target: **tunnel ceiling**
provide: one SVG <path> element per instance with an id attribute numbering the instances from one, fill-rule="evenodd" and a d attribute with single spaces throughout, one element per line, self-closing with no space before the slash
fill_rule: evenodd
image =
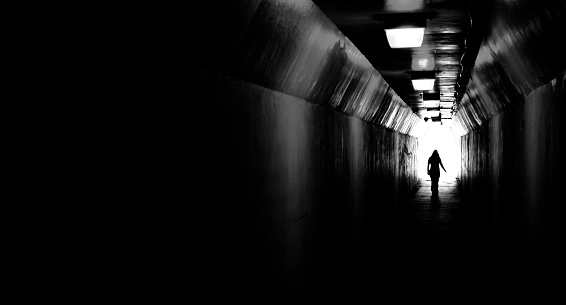
<path id="1" fill-rule="evenodd" d="M 423 92 L 414 90 L 409 72 L 419 70 L 437 70 L 434 91 L 440 93 L 440 112 L 442 119 L 452 119 L 454 104 L 462 95 L 466 85 L 468 75 L 477 54 L 477 49 L 483 36 L 480 20 L 486 17 L 481 15 L 481 11 L 487 11 L 486 6 L 473 11 L 472 0 L 375 0 L 371 1 L 357 0 L 314 0 L 315 3 L 339 29 L 343 34 L 349 38 L 408 106 L 421 118 L 430 117 L 432 113 L 428 111 L 422 97 Z M 427 16 L 425 33 L 421 47 L 393 49 L 388 44 L 384 29 L 384 20 L 421 12 Z M 471 25 L 472 16 L 478 20 L 474 20 L 474 30 Z"/>

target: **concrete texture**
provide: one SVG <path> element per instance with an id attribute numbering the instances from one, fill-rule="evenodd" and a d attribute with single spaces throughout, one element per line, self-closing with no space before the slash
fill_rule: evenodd
<path id="1" fill-rule="evenodd" d="M 254 304 L 276 303 L 293 304 L 319 297 L 331 301 L 337 292 L 345 302 L 361 289 L 361 296 L 378 295 L 415 301 L 443 290 L 426 280 L 433 273 L 456 275 L 466 263 L 481 255 L 478 271 L 497 270 L 464 282 L 440 280 L 455 292 L 477 293 L 487 281 L 500 295 L 534 288 L 534 282 L 558 285 L 565 251 L 560 248 L 564 226 L 560 189 L 564 184 L 564 119 L 564 69 L 562 56 L 553 68 L 531 52 L 538 44 L 519 37 L 538 37 L 536 32 L 512 30 L 515 43 L 528 45 L 528 50 L 505 49 L 498 65 L 479 73 L 486 78 L 490 72 L 494 80 L 469 92 L 470 107 L 462 103 L 462 136 L 461 202 L 451 201 L 456 195 L 440 195 L 440 208 L 426 202 L 426 193 L 419 194 L 416 201 L 405 206 L 402 199 L 417 185 L 416 153 L 419 139 L 413 136 L 418 123 L 357 50 L 307 1 L 225 1 L 208 11 L 218 12 L 204 24 L 192 24 L 185 10 L 148 32 L 160 48 L 155 65 L 142 73 L 149 85 L 138 90 L 144 102 L 133 101 L 125 120 L 113 148 L 134 147 L 126 152 L 103 151 L 118 161 L 118 174 L 107 178 L 123 195 L 111 198 L 126 203 L 126 212 L 115 217 L 125 233 L 112 234 L 117 246 L 104 253 L 123 277 L 108 279 L 115 290 L 134 285 L 133 295 L 155 297 L 159 302 L 175 295 L 192 300 L 194 293 L 212 303 L 236 300 Z M 542 30 L 559 19 L 544 19 L 562 10 L 561 2 L 548 2 L 554 5 L 536 14 Z M 534 75 L 521 80 L 520 71 L 509 67 L 527 57 L 525 65 Z M 451 293 L 446 296 L 430 296 L 429 300 L 451 300 L 459 294 Z M 462 240 L 478 246 L 457 262 L 457 256 L 470 249 Z M 467 217 L 458 209 L 464 205 L 471 207 Z M 456 252 L 446 252 L 446 244 L 454 245 Z M 506 19 L 511 26 L 520 19 Z M 120 248 L 134 249 L 122 255 Z M 124 278 L 135 278 L 136 286 Z M 454 191 L 453 181 L 445 187 Z M 497 34 L 507 38 L 505 30 Z M 492 106 L 483 101 L 490 97 Z"/>
<path id="2" fill-rule="evenodd" d="M 522 272 L 541 272 L 549 276 L 563 268 L 560 256 L 563 252 L 556 243 L 565 227 L 559 217 L 565 208 L 557 203 L 561 195 L 560 188 L 564 180 L 564 166 L 561 157 L 564 153 L 564 125 L 557 116 L 563 111 L 564 89 L 564 81 L 557 79 L 535 91 L 527 97 L 525 103 L 516 105 L 507 109 L 478 130 L 461 137 L 462 155 L 462 174 L 461 179 L 464 192 L 483 214 L 481 218 L 485 220 L 487 228 L 493 233 L 494 241 L 504 252 L 498 259 L 505 265 L 521 266 Z"/>
<path id="3" fill-rule="evenodd" d="M 556 29 L 563 26 L 564 2 L 550 1 L 538 4 L 522 1 L 510 5 L 497 0 L 490 25 L 491 31 L 479 52 L 466 95 L 461 101 L 455 125 L 461 127 L 462 170 L 460 178 L 464 197 L 473 205 L 487 238 L 494 244 L 494 264 L 526 280 L 536 278 L 550 278 L 564 271 L 564 264 L 561 259 L 566 253 L 557 245 L 565 228 L 560 217 L 564 211 L 563 205 L 557 203 L 561 195 L 560 189 L 564 182 L 564 124 L 559 115 L 564 112 L 565 57 L 557 54 Z"/>
<path id="4" fill-rule="evenodd" d="M 484 40 L 480 48 L 471 73 L 471 79 L 466 87 L 466 91 L 463 97 L 457 101 L 456 127 L 459 127 L 462 135 L 484 124 L 510 104 L 523 102 L 526 96 L 554 79 L 563 72 L 566 67 L 566 59 L 560 51 L 561 47 L 559 40 L 560 32 L 564 27 L 563 17 L 566 13 L 566 4 L 562 1 L 554 1 L 535 2 L 522 0 L 511 3 L 504 1 L 494 1 L 487 26 L 489 34 Z"/>
<path id="5" fill-rule="evenodd" d="M 146 93 L 132 109 L 136 124 L 127 127 L 138 132 L 123 135 L 124 142 L 138 144 L 127 159 L 135 179 L 131 191 L 141 198 L 129 216 L 140 223 L 136 228 L 146 228 L 130 261 L 135 274 L 143 287 L 152 286 L 142 294 L 151 294 L 160 300 L 172 295 L 166 292 L 187 289 L 211 302 L 242 301 L 253 304 L 277 303 L 296 304 L 304 300 L 311 284 L 322 275 L 345 277 L 360 258 L 365 240 L 371 237 L 368 229 L 376 219 L 386 219 L 388 212 L 417 185 L 416 153 L 419 140 L 413 136 L 419 120 L 389 87 L 353 45 L 308 1 L 223 1 L 213 4 L 209 11 L 217 12 L 214 18 L 187 18 L 184 11 L 168 13 L 147 31 L 147 43 L 157 46 L 150 63 L 140 62 L 138 78 L 146 78 L 138 93 Z M 211 23 L 192 24 L 205 19 Z"/>
<path id="6" fill-rule="evenodd" d="M 191 214 L 199 216 L 191 225 L 198 232 L 199 258 L 193 262 L 197 288 L 210 293 L 210 301 L 225 301 L 228 295 L 253 303 L 273 303 L 294 304 L 304 299 L 312 283 L 323 275 L 339 278 L 349 275 L 352 265 L 359 261 L 365 240 L 370 235 L 368 229 L 375 220 L 381 218 L 415 187 L 417 182 L 416 154 L 420 121 L 389 86 L 350 41 L 309 1 L 226 1 L 215 4 L 214 10 L 219 16 L 207 30 L 208 34 L 196 39 L 207 49 L 196 49 L 197 59 L 186 55 L 192 47 L 186 36 L 184 19 L 173 20 L 172 32 L 164 32 L 168 47 L 166 67 L 176 74 L 174 97 L 191 107 L 184 120 L 190 133 L 179 138 L 180 143 L 188 145 L 187 160 L 191 165 L 189 175 L 197 178 L 190 186 L 195 198 L 203 198 Z M 219 286 L 225 294 L 216 293 Z"/>
<path id="7" fill-rule="evenodd" d="M 350 117 L 292 96 L 209 71 L 199 70 L 199 81 L 194 87 L 201 100 L 206 102 L 207 113 L 214 114 L 203 127 L 212 132 L 206 146 L 201 148 L 207 151 L 199 162 L 214 162 L 217 169 L 213 176 L 225 186 L 220 194 L 204 197 L 214 206 L 211 220 L 215 219 L 215 230 L 207 234 L 211 240 L 224 242 L 207 249 L 208 272 L 218 271 L 226 274 L 225 268 L 231 270 L 232 293 L 259 298 L 268 297 L 282 303 L 294 303 L 303 299 L 314 281 L 322 274 L 336 278 L 346 276 L 359 260 L 370 227 L 411 192 L 417 185 L 416 162 L 417 138 L 372 125 L 358 118 Z M 264 291 L 258 293 L 248 290 L 260 284 Z"/>
<path id="8" fill-rule="evenodd" d="M 167 42 L 175 52 L 169 54 L 177 64 L 194 65 L 302 99 L 306 101 L 324 106 L 347 115 L 358 117 L 368 122 L 407 134 L 418 135 L 422 122 L 390 87 L 364 56 L 319 9 L 312 1 L 294 1 L 288 0 L 266 1 L 256 0 L 250 1 L 239 0 L 215 2 L 211 8 L 216 15 L 213 25 L 202 19 L 187 20 L 180 18 L 169 22 L 169 28 L 156 35 L 165 35 L 175 43 Z M 187 22 L 204 22 L 193 26 L 205 27 L 206 31 L 195 33 L 196 37 L 186 37 Z M 195 49 L 191 43 L 195 39 L 204 47 Z M 194 52 L 198 61 L 186 55 Z"/>

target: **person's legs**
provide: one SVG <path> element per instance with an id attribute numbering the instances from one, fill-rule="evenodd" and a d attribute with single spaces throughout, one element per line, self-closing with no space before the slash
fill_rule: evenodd
<path id="1" fill-rule="evenodd" d="M 438 185 L 439 177 L 437 176 L 431 176 L 431 190 L 433 194 L 434 195 L 438 194 Z"/>

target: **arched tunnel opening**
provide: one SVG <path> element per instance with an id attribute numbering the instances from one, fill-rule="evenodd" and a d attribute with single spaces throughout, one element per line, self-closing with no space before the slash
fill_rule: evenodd
<path id="1" fill-rule="evenodd" d="M 555 37 L 561 37 L 566 9 L 563 1 L 491 1 L 480 24 L 482 38 L 464 35 L 471 27 L 457 29 L 450 21 L 443 30 L 426 34 L 421 55 L 446 66 L 438 75 L 437 89 L 450 91 L 442 97 L 437 110 L 451 119 L 424 121 L 422 99 L 412 88 L 409 75 L 394 65 L 400 57 L 411 66 L 419 53 L 394 53 L 389 49 L 363 53 L 374 46 L 350 31 L 365 22 L 378 33 L 381 25 L 369 17 L 401 9 L 389 1 L 376 1 L 377 8 L 357 0 L 348 19 L 332 10 L 340 1 L 236 0 L 204 4 L 202 17 L 181 9 L 166 9 L 144 37 L 157 49 L 148 69 L 140 73 L 147 76 L 147 97 L 148 126 L 141 146 L 149 166 L 140 177 L 144 200 L 154 200 L 145 207 L 151 223 L 142 255 L 145 272 L 135 271 L 154 298 L 180 297 L 189 300 L 203 298 L 211 302 L 245 302 L 249 304 L 317 304 L 336 302 L 355 304 L 394 301 L 437 303 L 563 299 L 563 236 L 564 134 L 564 90 L 566 61 Z M 438 150 L 447 173 L 441 172 L 438 198 L 431 197 L 427 162 L 433 150 Z M 455 35 L 462 43 L 434 49 L 427 39 L 444 40 L 445 35 Z M 438 14 L 437 18 L 469 18 L 471 7 L 454 14 Z M 436 4 L 441 13 L 455 1 L 406 1 Z M 482 11 L 484 2 L 468 1 L 475 4 L 473 12 Z M 445 84 L 458 79 L 458 89 Z"/>

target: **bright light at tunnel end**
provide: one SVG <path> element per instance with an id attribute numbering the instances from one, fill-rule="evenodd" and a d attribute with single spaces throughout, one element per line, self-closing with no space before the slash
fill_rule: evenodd
<path id="1" fill-rule="evenodd" d="M 420 47 L 422 44 L 424 33 L 425 28 L 399 28 L 397 29 L 385 29 L 387 39 L 391 48 L 407 48 Z"/>
<path id="2" fill-rule="evenodd" d="M 424 132 L 419 136 L 418 161 L 418 168 L 419 176 L 425 179 L 430 179 L 426 171 L 428 159 L 434 150 L 438 150 L 443 163 L 446 168 L 447 173 L 441 172 L 441 180 L 451 180 L 457 177 L 461 164 L 461 155 L 459 143 L 456 135 L 451 127 L 445 125 L 425 123 L 426 126 Z"/>

